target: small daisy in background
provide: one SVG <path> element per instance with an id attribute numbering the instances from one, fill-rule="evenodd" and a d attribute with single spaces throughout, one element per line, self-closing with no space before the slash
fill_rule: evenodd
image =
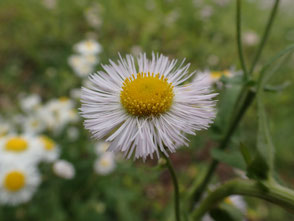
<path id="1" fill-rule="evenodd" d="M 41 148 L 43 153 L 42 156 L 42 160 L 45 162 L 53 162 L 58 159 L 60 154 L 60 150 L 57 144 L 50 138 L 46 136 L 43 135 L 39 137 L 39 138 L 42 144 Z"/>
<path id="2" fill-rule="evenodd" d="M 73 164 L 68 161 L 64 160 L 59 160 L 55 161 L 52 168 L 55 175 L 64 179 L 73 179 L 75 176 L 75 169 L 73 165 Z"/>
<path id="3" fill-rule="evenodd" d="M 82 78 L 86 77 L 91 73 L 93 72 L 95 67 L 98 63 L 99 59 L 98 55 L 102 52 L 102 46 L 96 41 L 92 39 L 88 39 L 80 42 L 73 46 L 74 50 L 78 53 L 72 55 L 68 58 L 68 62 L 69 64 L 76 74 L 78 76 Z"/>
<path id="4" fill-rule="evenodd" d="M 36 191 L 41 181 L 40 176 L 36 168 L 22 163 L 20 165 L 16 162 L 12 163 L 6 164 L 6 165 L 2 163 L 0 167 L 0 204 L 12 205 L 16 205 L 27 202 L 31 199 L 33 195 Z"/>
<path id="5" fill-rule="evenodd" d="M 97 159 L 94 163 L 94 170 L 97 174 L 101 175 L 105 175 L 109 174 L 114 171 L 114 170 L 116 167 L 115 157 L 113 153 L 109 152 L 103 154 L 99 157 Z"/>
<path id="6" fill-rule="evenodd" d="M 110 152 L 107 152 L 108 147 L 109 149 L 110 143 L 101 141 L 100 141 L 96 144 L 95 148 L 95 152 L 97 156 L 97 158 L 94 163 L 94 170 L 97 174 L 101 175 L 105 175 L 109 174 L 114 171 L 114 170 L 116 167 L 116 158 L 114 154 Z"/>
<path id="7" fill-rule="evenodd" d="M 148 156 L 153 158 L 154 153 L 159 159 L 160 151 L 168 156 L 168 152 L 175 152 L 177 148 L 184 145 L 188 145 L 188 140 L 184 135 L 191 134 L 195 135 L 195 132 L 203 129 L 207 129 L 215 117 L 215 102 L 213 99 L 217 94 L 212 92 L 210 88 L 211 85 L 208 80 L 209 76 L 204 74 L 199 75 L 190 83 L 182 85 L 196 74 L 188 71 L 190 64 L 184 65 L 184 61 L 180 63 L 176 60 L 169 60 L 166 56 L 152 54 L 152 60 L 147 59 L 146 54 L 141 54 L 136 58 L 128 54 L 125 59 L 121 57 L 117 63 L 110 61 L 110 65 L 102 65 L 104 71 L 100 71 L 96 74 L 92 74 L 89 78 L 94 86 L 87 88 L 83 88 L 81 99 L 82 105 L 81 110 L 81 114 L 85 119 L 84 125 L 92 134 L 94 138 L 99 139 L 106 137 L 106 142 L 110 142 L 109 151 L 118 152 L 123 152 L 126 157 L 142 158 L 145 160 Z"/>

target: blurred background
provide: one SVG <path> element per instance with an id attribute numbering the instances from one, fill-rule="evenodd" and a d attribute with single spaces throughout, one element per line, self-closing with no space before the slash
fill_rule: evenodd
<path id="1" fill-rule="evenodd" d="M 41 137 L 44 145 L 43 157 L 33 164 L 23 159 L 23 168 L 33 167 L 37 171 L 35 175 L 40 180 L 33 189 L 27 190 L 30 197 L 20 200 L 15 197 L 12 203 L 4 187 L 0 187 L 0 220 L 6 221 L 23 220 L 52 220 L 56 221 L 73 220 L 93 220 L 108 221 L 112 220 L 137 221 L 173 220 L 173 189 L 169 175 L 155 160 L 139 161 L 126 160 L 119 156 L 105 153 L 108 144 L 101 141 L 93 141 L 82 125 L 82 120 L 78 114 L 80 87 L 89 85 L 87 75 L 101 69 L 100 64 L 106 64 L 109 59 L 116 60 L 119 53 L 137 55 L 141 52 L 146 52 L 149 56 L 153 52 L 163 53 L 171 58 L 186 59 L 191 65 L 191 70 L 207 71 L 211 75 L 215 89 L 219 94 L 219 105 L 233 105 L 229 102 L 234 95 L 234 85 L 230 87 L 230 79 L 240 75 L 235 36 L 235 1 L 225 0 L 73 0 L 0 0 L 0 140 L 8 141 L 12 139 L 11 134 L 17 134 L 31 146 Z M 294 85 L 294 55 L 286 57 L 280 64 L 279 72 L 268 87 L 266 105 L 270 120 L 270 126 L 276 150 L 276 160 L 277 176 L 290 187 L 294 188 L 294 135 Z M 196 137 L 190 137 L 191 143 L 189 148 L 184 147 L 171 156 L 178 173 L 183 194 L 208 164 L 212 156 L 211 149 L 217 146 L 224 116 L 219 116 L 214 126 L 207 131 L 200 131 Z M 243 0 L 242 40 L 247 63 L 252 60 L 259 42 L 273 2 L 272 0 Z M 268 42 L 263 52 L 260 64 L 288 45 L 294 43 L 294 2 L 290 0 L 281 0 L 280 8 Z M 277 207 L 256 199 L 248 198 L 239 198 L 235 204 L 233 199 L 224 202 L 240 210 L 246 220 L 294 220 L 294 216 Z M 240 141 L 246 143 L 250 148 L 254 148 L 256 137 L 256 109 L 254 104 L 246 115 L 228 150 L 228 156 L 233 156 Z M 228 160 L 218 167 L 215 184 L 242 174 L 241 166 Z M 0 162 L 0 182 L 4 182 L 5 171 L 14 166 Z M 6 142 L 0 142 L 0 148 L 4 148 Z"/>

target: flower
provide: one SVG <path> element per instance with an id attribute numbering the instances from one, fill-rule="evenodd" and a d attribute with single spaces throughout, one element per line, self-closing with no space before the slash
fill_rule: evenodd
<path id="1" fill-rule="evenodd" d="M 39 107 L 38 113 L 37 113 L 40 118 L 42 118 L 47 128 L 52 131 L 56 134 L 60 133 L 65 127 L 68 124 L 77 122 L 79 119 L 75 109 L 74 108 L 74 102 L 66 97 L 61 97 L 58 99 L 53 99 L 48 102 L 40 108 Z"/>
<path id="2" fill-rule="evenodd" d="M 40 160 L 42 155 L 40 149 L 41 144 L 40 140 L 35 137 L 31 135 L 8 135 L 6 136 L 1 138 L 0 141 L 0 161 L 7 162 L 13 161 L 18 162 L 16 161 L 27 162 L 33 164 L 38 163 Z"/>
<path id="3" fill-rule="evenodd" d="M 89 78 L 94 85 L 90 88 L 82 88 L 81 105 L 81 114 L 85 119 L 84 126 L 92 133 L 94 138 L 99 139 L 106 137 L 106 142 L 111 142 L 109 151 L 117 152 L 122 151 L 127 158 L 132 157 L 146 159 L 149 155 L 152 159 L 154 153 L 159 157 L 160 150 L 168 156 L 168 152 L 175 152 L 177 148 L 183 145 L 188 145 L 188 140 L 184 134 L 191 134 L 195 135 L 195 131 L 208 128 L 215 116 L 215 101 L 211 100 L 217 95 L 211 92 L 210 85 L 207 80 L 208 75 L 199 75 L 193 82 L 183 85 L 195 72 L 188 73 L 189 64 L 185 65 L 183 61 L 179 66 L 177 60 L 169 60 L 166 56 L 152 54 L 152 59 L 148 60 L 145 54 L 140 54 L 136 60 L 130 55 L 127 55 L 125 59 L 121 57 L 117 64 L 110 60 L 110 65 L 103 65 L 104 71 L 100 71 L 96 74 L 92 74 Z"/>
<path id="4" fill-rule="evenodd" d="M 109 147 L 110 145 L 110 143 L 101 141 L 97 143 L 95 148 L 95 152 L 98 156 L 105 153 Z"/>
<path id="5" fill-rule="evenodd" d="M 110 173 L 114 170 L 116 165 L 113 153 L 108 152 L 103 154 L 102 155 L 102 156 L 97 159 L 94 164 L 94 171 L 98 174 L 102 175 L 106 175 Z"/>
<path id="6" fill-rule="evenodd" d="M 75 175 L 75 169 L 73 165 L 69 162 L 65 160 L 58 160 L 54 162 L 53 167 L 53 172 L 58 176 L 65 179 L 72 179 Z"/>
<path id="7" fill-rule="evenodd" d="M 69 57 L 68 62 L 72 69 L 73 69 L 77 76 L 81 77 L 85 77 L 88 76 L 89 73 L 93 72 L 94 68 L 94 66 L 98 63 L 98 59 L 96 56 L 89 54 L 91 55 L 73 55 Z"/>
<path id="8" fill-rule="evenodd" d="M 40 183 L 40 176 L 36 168 L 32 166 L 24 165 L 23 162 L 21 164 L 17 163 L 10 163 L 6 165 L 1 164 L 0 171 L 0 204 L 15 205 L 27 202 L 31 199 L 36 190 Z"/>
<path id="9" fill-rule="evenodd" d="M 94 55 L 100 53 L 102 51 L 102 47 L 101 46 L 97 41 L 90 39 L 79 42 L 74 47 L 74 48 L 77 52 L 83 55 Z"/>
<path id="10" fill-rule="evenodd" d="M 41 101 L 41 99 L 39 95 L 37 94 L 33 94 L 29 95 L 25 97 L 21 97 L 20 100 L 20 107 L 21 107 L 23 111 L 28 112 L 29 112 L 36 109 L 40 105 Z"/>
<path id="11" fill-rule="evenodd" d="M 23 116 L 21 120 L 21 124 L 23 131 L 24 132 L 28 134 L 38 134 L 44 131 L 46 127 L 43 120 L 36 114 L 31 114 L 27 116 Z"/>
<path id="12" fill-rule="evenodd" d="M 42 155 L 42 160 L 44 160 L 46 162 L 52 162 L 56 160 L 59 157 L 60 151 L 57 145 L 53 140 L 46 136 L 40 136 L 39 138 L 42 144 L 42 146 L 41 146 L 43 154 Z"/>
<path id="13" fill-rule="evenodd" d="M 248 213 L 247 212 L 247 205 L 245 201 L 242 196 L 237 195 L 233 195 L 228 197 L 224 199 L 225 203 L 232 205 L 237 208 L 244 214 Z"/>

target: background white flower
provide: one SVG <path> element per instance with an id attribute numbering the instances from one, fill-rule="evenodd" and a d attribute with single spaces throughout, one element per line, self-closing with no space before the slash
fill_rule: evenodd
<path id="1" fill-rule="evenodd" d="M 70 179 L 74 178 L 75 174 L 75 169 L 72 163 L 69 162 L 65 160 L 58 160 L 54 162 L 53 167 L 53 172 L 58 176 L 64 179 Z"/>

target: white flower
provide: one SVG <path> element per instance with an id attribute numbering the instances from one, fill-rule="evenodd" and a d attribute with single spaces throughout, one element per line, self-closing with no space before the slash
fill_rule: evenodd
<path id="1" fill-rule="evenodd" d="M 106 175 L 110 173 L 115 169 L 116 165 L 113 153 L 108 152 L 103 154 L 102 153 L 101 157 L 100 157 L 95 161 L 94 166 L 94 171 L 98 174 L 102 175 Z"/>
<path id="2" fill-rule="evenodd" d="M 27 202 L 31 199 L 36 190 L 40 183 L 40 175 L 35 167 L 29 166 L 23 163 L 15 162 L 9 162 L 9 164 L 1 164 L 0 171 L 0 204 L 15 205 Z"/>
<path id="3" fill-rule="evenodd" d="M 85 77 L 92 73 L 94 69 L 94 67 L 98 62 L 98 60 L 96 56 L 92 55 L 73 55 L 69 57 L 68 62 L 72 69 L 73 69 L 77 76 L 81 77 Z"/>
<path id="4" fill-rule="evenodd" d="M 13 132 L 14 130 L 12 127 L 12 125 L 4 121 L 0 118 L 0 138 L 7 135 L 8 134 Z"/>
<path id="5" fill-rule="evenodd" d="M 256 32 L 252 31 L 248 31 L 244 33 L 243 38 L 244 43 L 249 46 L 253 46 L 257 44 L 259 41 L 259 37 Z"/>
<path id="6" fill-rule="evenodd" d="M 42 154 L 40 147 L 42 144 L 39 139 L 31 135 L 8 135 L 0 139 L 0 161 L 7 162 L 13 161 L 17 162 L 17 161 L 30 163 L 31 164 L 35 164 L 39 162 L 41 160 Z"/>
<path id="7" fill-rule="evenodd" d="M 94 55 L 100 53 L 102 51 L 102 47 L 101 46 L 97 41 L 90 39 L 79 42 L 74 47 L 74 48 L 77 52 L 83 55 Z"/>
<path id="8" fill-rule="evenodd" d="M 73 165 L 69 162 L 65 160 L 57 160 L 53 165 L 53 172 L 58 176 L 65 179 L 70 179 L 74 178 L 75 174 L 75 169 Z"/>
<path id="9" fill-rule="evenodd" d="M 247 205 L 242 196 L 237 195 L 233 195 L 231 196 L 230 196 L 225 199 L 225 203 L 230 204 L 234 206 L 240 210 L 243 214 L 246 214 L 247 210 Z"/>
<path id="10" fill-rule="evenodd" d="M 39 138 L 42 144 L 40 147 L 42 151 L 42 160 L 46 162 L 52 162 L 59 158 L 60 152 L 60 150 L 57 145 L 53 140 L 46 136 L 40 136 Z"/>
<path id="11" fill-rule="evenodd" d="M 184 66 L 182 61 L 179 66 L 177 60 L 169 60 L 166 56 L 153 54 L 151 60 L 147 59 L 145 54 L 140 54 L 136 62 L 132 56 L 127 55 L 126 59 L 120 58 L 117 64 L 110 60 L 110 65 L 103 65 L 104 70 L 90 76 L 90 79 L 94 85 L 91 89 L 85 88 L 82 89 L 82 101 L 81 113 L 85 120 L 85 126 L 93 135 L 97 139 L 101 139 L 107 137 L 106 141 L 111 143 L 109 150 L 115 152 L 122 151 L 129 159 L 133 154 L 136 159 L 141 157 L 144 159 L 148 156 L 152 157 L 155 152 L 158 158 L 161 151 L 168 155 L 168 152 L 175 152 L 177 148 L 183 145 L 188 145 L 188 140 L 184 134 L 191 134 L 195 135 L 195 131 L 208 128 L 215 116 L 215 103 L 212 99 L 217 95 L 211 93 L 210 86 L 207 80 L 208 75 L 200 75 L 191 83 L 183 85 L 195 72 L 189 73 L 189 64 Z"/>
<path id="12" fill-rule="evenodd" d="M 67 124 L 76 122 L 80 119 L 74 107 L 74 102 L 66 97 L 62 97 L 58 99 L 53 99 L 40 108 L 39 107 L 38 113 L 39 117 L 41 117 L 46 125 L 47 128 L 57 134 L 61 132 Z"/>
<path id="13" fill-rule="evenodd" d="M 40 96 L 37 94 L 34 94 L 30 95 L 26 97 L 21 97 L 20 100 L 20 105 L 23 111 L 28 112 L 29 112 L 36 109 L 40 104 L 41 100 Z"/>
<path id="14" fill-rule="evenodd" d="M 95 151 L 95 152 L 98 156 L 105 153 L 109 147 L 110 145 L 110 143 L 101 141 L 100 141 L 96 144 Z"/>
<path id="15" fill-rule="evenodd" d="M 36 114 L 32 114 L 28 116 L 23 116 L 22 121 L 21 119 L 22 126 L 21 124 L 24 133 L 31 134 L 38 134 L 44 131 L 46 127 L 43 120 Z"/>

